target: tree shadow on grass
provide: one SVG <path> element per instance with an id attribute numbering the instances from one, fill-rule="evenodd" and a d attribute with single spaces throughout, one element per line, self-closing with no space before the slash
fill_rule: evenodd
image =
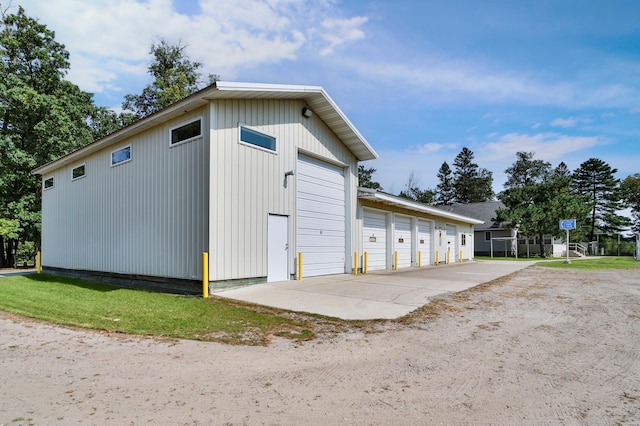
<path id="1" fill-rule="evenodd" d="M 54 283 L 63 286 L 73 286 L 98 292 L 109 292 L 121 289 L 119 286 L 87 281 L 81 279 L 64 277 L 46 274 L 31 274 L 23 276 L 25 279 L 36 282 Z"/>

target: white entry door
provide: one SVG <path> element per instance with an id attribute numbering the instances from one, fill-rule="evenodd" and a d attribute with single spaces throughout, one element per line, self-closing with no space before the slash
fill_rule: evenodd
<path id="1" fill-rule="evenodd" d="M 449 258 L 450 262 L 457 262 L 458 258 L 458 251 L 457 242 L 456 227 L 452 225 L 446 225 L 446 231 L 447 251 L 449 254 Z"/>
<path id="2" fill-rule="evenodd" d="M 289 253 L 288 234 L 288 216 L 268 215 L 268 250 L 267 254 L 268 260 L 267 282 L 285 281 L 289 279 L 288 266 Z"/>

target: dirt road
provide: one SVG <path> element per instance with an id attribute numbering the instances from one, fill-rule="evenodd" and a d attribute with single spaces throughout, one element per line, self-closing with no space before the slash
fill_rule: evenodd
<path id="1" fill-rule="evenodd" d="M 436 302 L 435 308 L 404 323 L 393 323 L 378 333 L 351 332 L 324 337 L 301 345 L 277 339 L 268 347 L 238 347 L 191 341 L 168 341 L 75 330 L 0 315 L 0 424 L 19 425 L 71 424 L 238 425 L 350 424 L 363 425 L 470 424 L 559 424 L 563 425 L 640 424 L 640 271 L 578 272 L 532 267 L 502 281 Z"/>

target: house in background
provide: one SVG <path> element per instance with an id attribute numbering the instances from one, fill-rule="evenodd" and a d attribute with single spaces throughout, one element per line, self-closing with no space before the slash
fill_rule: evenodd
<path id="1" fill-rule="evenodd" d="M 539 237 L 527 237 L 522 235 L 515 230 L 495 221 L 497 210 L 506 207 L 500 200 L 480 203 L 459 204 L 443 207 L 444 210 L 479 219 L 483 221 L 483 225 L 475 225 L 475 256 L 490 256 L 493 252 L 493 256 L 516 256 L 516 251 L 519 257 L 540 255 Z M 566 246 L 561 238 L 545 235 L 544 240 L 545 250 L 548 256 L 560 257 L 566 254 Z"/>
<path id="2" fill-rule="evenodd" d="M 42 179 L 42 265 L 45 270 L 60 273 L 85 275 L 118 281 L 133 280 L 184 286 L 185 291 L 197 289 L 202 276 L 202 252 L 209 252 L 209 278 L 213 287 L 292 279 L 301 270 L 304 277 L 352 272 L 354 251 L 363 257 L 363 224 L 369 227 L 373 211 L 385 211 L 385 268 L 394 267 L 389 258 L 392 248 L 411 247 L 399 266 L 416 265 L 418 240 L 432 242 L 436 234 L 423 232 L 426 225 L 453 235 L 448 247 L 463 248 L 476 221 L 443 211 L 442 226 L 436 219 L 438 213 L 415 205 L 400 206 L 388 196 L 364 194 L 366 209 L 359 204 L 357 162 L 378 158 L 376 152 L 321 87 L 307 86 L 219 82 L 68 155 L 34 170 Z M 426 263 L 432 263 L 436 252 L 429 252 Z M 403 242 L 391 244 L 393 238 Z"/>

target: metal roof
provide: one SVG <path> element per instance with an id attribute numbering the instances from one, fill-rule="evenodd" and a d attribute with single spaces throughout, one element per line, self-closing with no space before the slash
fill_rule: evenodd
<path id="1" fill-rule="evenodd" d="M 484 221 L 443 210 L 438 208 L 414 201 L 382 192 L 367 188 L 358 188 L 358 198 L 366 200 L 371 200 L 383 203 L 388 205 L 402 207 L 411 210 L 430 214 L 462 222 L 476 225 L 485 223 Z"/>
<path id="2" fill-rule="evenodd" d="M 135 122 L 82 148 L 32 171 L 33 174 L 44 174 L 65 165 L 76 161 L 106 147 L 113 145 L 136 134 L 191 110 L 201 107 L 213 100 L 220 99 L 302 99 L 312 111 L 319 116 L 356 157 L 360 161 L 375 159 L 379 156 L 325 91 L 319 86 L 226 82 L 219 81 L 157 112 Z"/>
<path id="3" fill-rule="evenodd" d="M 487 230 L 500 230 L 511 229 L 502 224 L 500 224 L 494 221 L 497 210 L 506 207 L 501 201 L 489 201 L 489 202 L 462 204 L 457 204 L 441 207 L 444 209 L 453 213 L 465 215 L 470 215 L 484 221 L 484 226 L 480 227 L 476 227 L 476 231 Z"/>

